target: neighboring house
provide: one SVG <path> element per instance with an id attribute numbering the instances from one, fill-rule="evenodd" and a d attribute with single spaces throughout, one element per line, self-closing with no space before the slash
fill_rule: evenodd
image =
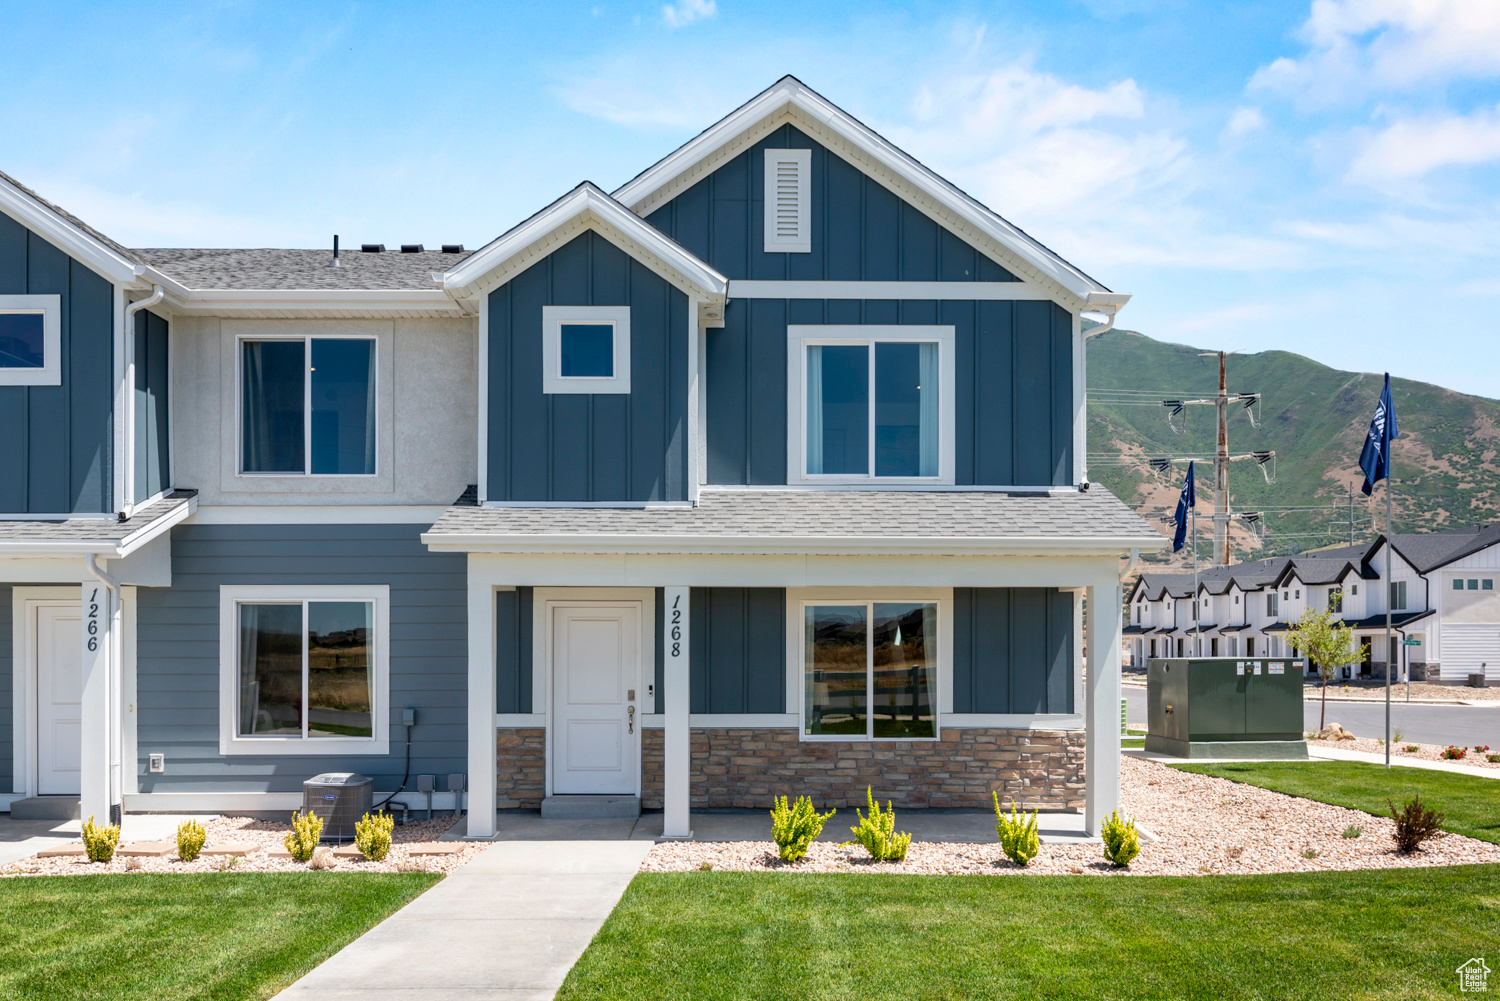
<path id="1" fill-rule="evenodd" d="M 793 79 L 786 78 L 612 194 L 585 182 L 481 249 L 362 246 L 361 251 L 126 249 L 0 175 L 0 597 L 14 612 L 0 621 L 0 802 L 81 795 L 83 811 L 291 811 L 306 777 L 329 770 L 368 773 L 382 798 L 409 773 L 438 775 L 438 807 L 464 801 L 446 777 L 467 775 L 471 835 L 491 834 L 497 808 L 664 808 L 667 834 L 688 834 L 690 807 L 768 807 L 773 794 L 806 792 L 825 805 L 861 802 L 866 786 L 904 806 L 988 806 L 991 790 L 1046 808 L 1084 809 L 1091 829 L 1118 804 L 1118 653 L 1107 653 L 1084 683 L 1081 605 L 1119 607 L 1119 556 L 1163 541 L 1109 492 L 1086 484 L 1081 312 L 1113 314 L 1129 297 L 1111 292 Z M 1120 651 L 1119 617 L 1090 617 L 1088 650 Z"/>
<path id="2" fill-rule="evenodd" d="M 1491 685 L 1500 681 L 1500 523 L 1424 534 L 1398 534 L 1392 537 L 1390 579 L 1385 578 L 1385 535 L 1366 545 L 1339 547 L 1200 570 L 1198 592 L 1203 656 L 1289 656 L 1285 633 L 1307 608 L 1333 610 L 1354 632 L 1360 651 L 1358 663 L 1340 668 L 1340 677 L 1385 676 L 1385 664 L 1395 662 L 1393 677 L 1466 684 L 1470 674 L 1484 674 Z M 1128 598 L 1129 623 L 1124 631 L 1131 663 L 1141 665 L 1151 657 L 1192 656 L 1194 650 L 1192 573 L 1141 573 Z M 1390 649 L 1384 646 L 1387 598 L 1394 632 Z"/>

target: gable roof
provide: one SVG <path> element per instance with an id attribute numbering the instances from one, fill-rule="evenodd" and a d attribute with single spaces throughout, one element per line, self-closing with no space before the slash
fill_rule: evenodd
<path id="1" fill-rule="evenodd" d="M 614 197 L 644 217 L 787 120 L 806 132 L 1021 277 L 1062 294 L 1077 305 L 1112 313 L 1129 301 L 1129 294 L 1116 293 L 802 83 L 788 75 L 613 192 Z"/>
<path id="2" fill-rule="evenodd" d="M 594 184 L 586 181 L 467 257 L 464 261 L 437 277 L 446 291 L 455 296 L 476 296 L 497 287 L 585 230 L 594 228 L 689 295 L 697 295 L 710 301 L 710 313 L 721 320 L 729 283 L 726 276 L 641 218 Z"/>
<path id="3" fill-rule="evenodd" d="M 1419 572 L 1424 574 L 1500 542 L 1500 523 L 1453 528 L 1446 531 L 1421 534 L 1395 534 L 1389 537 L 1394 550 Z M 1379 544 L 1371 548 L 1371 559 Z"/>
<path id="4" fill-rule="evenodd" d="M 0 172 L 0 210 L 62 249 L 113 282 L 130 284 L 139 282 L 139 277 L 145 270 L 144 264 L 136 254 L 93 228 L 59 206 L 45 199 L 4 172 Z"/>

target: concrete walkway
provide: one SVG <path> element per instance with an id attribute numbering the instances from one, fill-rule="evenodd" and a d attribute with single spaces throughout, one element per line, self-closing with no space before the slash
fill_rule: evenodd
<path id="1" fill-rule="evenodd" d="M 622 838 L 606 840 L 511 841 L 498 843 L 339 952 L 277 996 L 285 1001 L 322 1001 L 359 998 L 380 1001 L 549 1001 L 621 896 L 653 842 Z"/>

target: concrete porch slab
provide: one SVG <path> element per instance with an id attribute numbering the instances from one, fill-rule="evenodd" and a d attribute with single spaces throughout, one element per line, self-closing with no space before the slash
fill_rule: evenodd
<path id="1" fill-rule="evenodd" d="M 80 820 L 80 801 L 78 796 L 38 796 L 12 801 L 10 808 L 11 820 Z"/>
<path id="2" fill-rule="evenodd" d="M 542 801 L 540 812 L 542 818 L 552 820 L 634 819 L 641 815 L 641 802 L 638 796 L 592 795 L 556 795 L 547 797 Z"/>

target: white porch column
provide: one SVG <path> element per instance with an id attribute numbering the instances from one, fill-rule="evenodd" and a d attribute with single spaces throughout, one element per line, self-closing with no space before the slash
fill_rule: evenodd
<path id="1" fill-rule="evenodd" d="M 1121 750 L 1119 719 L 1121 692 L 1121 587 L 1117 580 L 1107 584 L 1090 586 L 1087 591 L 1088 611 L 1087 617 L 1086 744 L 1085 823 L 1089 834 L 1098 836 L 1103 819 L 1119 807 Z"/>
<path id="2" fill-rule="evenodd" d="M 679 586 L 664 587 L 663 635 L 660 639 L 664 660 L 663 691 L 664 736 L 663 839 L 690 839 L 692 835 L 690 816 L 690 765 L 691 747 L 690 712 L 689 630 L 690 588 Z"/>
<path id="3" fill-rule="evenodd" d="M 467 837 L 473 839 L 490 839 L 496 832 L 497 751 L 495 722 L 497 709 L 495 627 L 495 599 L 493 587 L 485 580 L 475 580 L 474 555 L 469 555 L 467 615 L 468 621 L 468 816 Z"/>
<path id="4" fill-rule="evenodd" d="M 112 647 L 119 635 L 118 611 L 106 586 L 97 579 L 90 578 L 82 584 L 80 746 L 80 818 L 86 821 L 91 815 L 100 826 L 111 822 L 111 806 L 118 802 L 117 791 L 113 788 L 110 750 L 118 736 L 118 726 L 113 709 L 115 701 L 111 677 Z"/>

